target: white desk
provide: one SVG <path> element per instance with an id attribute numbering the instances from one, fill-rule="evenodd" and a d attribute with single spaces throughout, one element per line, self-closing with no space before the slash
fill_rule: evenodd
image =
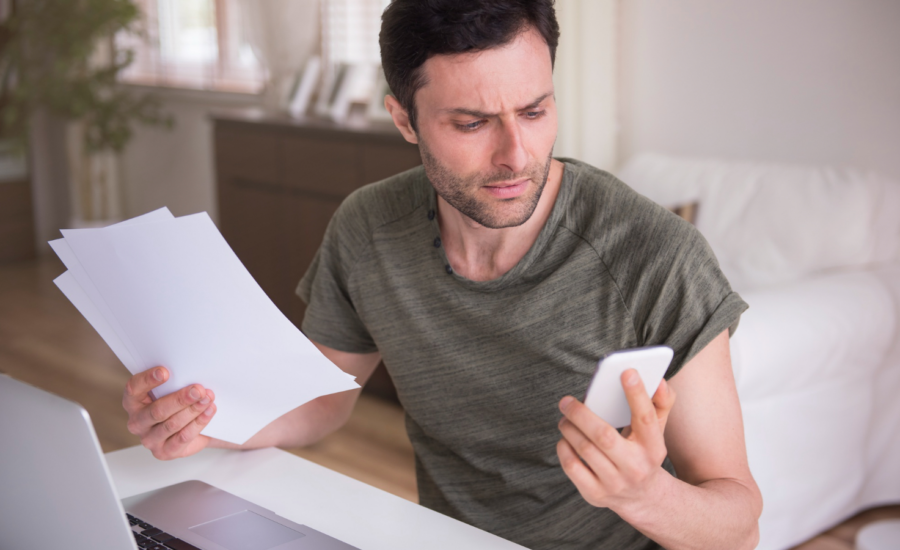
<path id="1" fill-rule="evenodd" d="M 191 457 L 166 462 L 155 459 L 147 449 L 138 446 L 106 454 L 106 459 L 121 499 L 172 484 L 193 479 L 201 480 L 269 509 L 278 515 L 318 530 L 364 550 L 481 549 L 513 550 L 523 547 L 278 449 L 271 448 L 252 451 L 229 451 L 218 449 L 207 449 Z"/>

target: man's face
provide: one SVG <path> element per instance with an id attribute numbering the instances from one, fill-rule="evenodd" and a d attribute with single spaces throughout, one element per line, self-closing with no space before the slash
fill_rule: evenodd
<path id="1" fill-rule="evenodd" d="M 501 228 L 521 225 L 529 219 L 537 206 L 550 168 L 551 155 L 557 132 L 557 115 L 553 95 L 552 66 L 548 47 L 538 32 L 528 29 L 506 45 L 477 53 L 431 57 L 423 66 L 426 83 L 416 94 L 419 145 L 425 171 L 440 197 L 470 219 L 487 228 Z"/>

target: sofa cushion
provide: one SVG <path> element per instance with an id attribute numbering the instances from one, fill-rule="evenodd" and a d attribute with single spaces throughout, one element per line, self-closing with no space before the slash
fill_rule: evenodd
<path id="1" fill-rule="evenodd" d="M 898 319 L 900 315 L 900 289 L 888 285 L 877 274 L 882 270 L 863 270 L 812 277 L 804 281 L 747 291 L 741 295 L 751 307 L 742 315 L 740 325 L 731 342 L 732 362 L 739 394 L 743 402 L 769 398 L 775 395 L 801 393 L 819 384 L 843 379 L 870 378 L 883 364 L 897 333 Z"/>
<path id="2" fill-rule="evenodd" d="M 750 306 L 731 342 L 732 360 L 742 407 L 749 465 L 766 503 L 760 521 L 759 550 L 776 550 L 792 547 L 867 507 L 897 500 L 900 495 L 900 392 L 900 263 L 861 271 L 828 274 L 799 282 L 743 293 Z"/>
<path id="3" fill-rule="evenodd" d="M 617 173 L 621 179 L 640 193 L 665 206 L 675 206 L 695 202 L 699 204 L 695 224 L 711 245 L 725 274 L 737 290 L 794 281 L 825 270 L 856 267 L 890 261 L 900 257 L 900 184 L 877 174 L 846 169 L 680 158 L 654 154 L 641 154 L 632 159 Z"/>

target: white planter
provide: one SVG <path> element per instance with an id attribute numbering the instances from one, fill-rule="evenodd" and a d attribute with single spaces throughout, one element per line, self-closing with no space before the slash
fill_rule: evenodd
<path id="1" fill-rule="evenodd" d="M 81 123 L 72 123 L 68 125 L 67 138 L 67 146 L 71 203 L 71 227 L 94 227 L 107 225 L 123 218 L 122 168 L 118 155 L 112 151 L 88 152 L 84 146 L 83 127 Z"/>

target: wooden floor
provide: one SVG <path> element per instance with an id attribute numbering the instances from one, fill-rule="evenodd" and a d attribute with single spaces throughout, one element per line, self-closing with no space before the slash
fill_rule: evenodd
<path id="1" fill-rule="evenodd" d="M 55 258 L 46 260 L 0 264 L 0 370 L 16 378 L 80 403 L 89 411 L 104 452 L 139 444 L 139 440 L 124 428 L 127 417 L 120 404 L 122 390 L 129 375 L 102 340 L 51 281 L 65 269 Z M 409 500 L 417 501 L 413 451 L 405 432 L 402 410 L 395 405 L 364 394 L 347 425 L 314 446 L 302 449 L 288 449 L 293 453 Z M 873 509 L 862 513 L 800 546 L 796 550 L 852 550 L 855 534 L 864 524 L 883 518 L 900 518 L 900 505 Z"/>

